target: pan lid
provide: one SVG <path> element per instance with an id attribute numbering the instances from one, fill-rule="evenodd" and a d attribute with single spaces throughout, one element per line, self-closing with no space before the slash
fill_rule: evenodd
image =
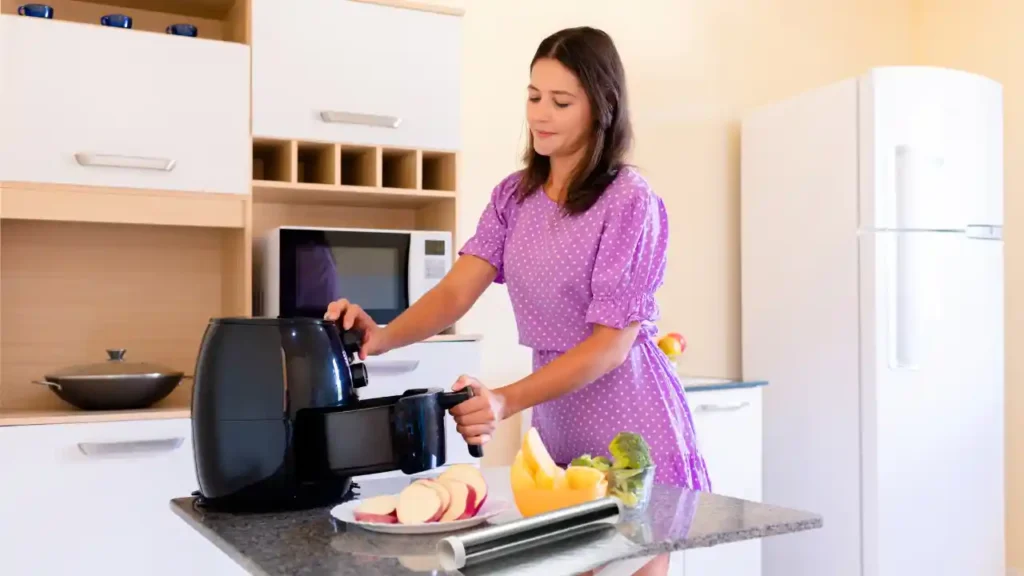
<path id="1" fill-rule="evenodd" d="M 143 362 L 128 362 L 124 360 L 126 349 L 107 349 L 108 359 L 104 362 L 73 366 L 59 370 L 46 376 L 47 380 L 91 379 L 146 378 L 181 377 L 183 373 L 158 364 Z"/>

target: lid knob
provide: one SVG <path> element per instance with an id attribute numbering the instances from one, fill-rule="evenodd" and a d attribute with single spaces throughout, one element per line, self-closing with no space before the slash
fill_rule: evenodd
<path id="1" fill-rule="evenodd" d="M 124 358 L 127 349 L 107 349 L 108 359 L 112 361 L 122 361 Z"/>

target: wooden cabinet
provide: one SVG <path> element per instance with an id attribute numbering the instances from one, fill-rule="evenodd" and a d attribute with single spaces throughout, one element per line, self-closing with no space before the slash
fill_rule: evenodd
<path id="1" fill-rule="evenodd" d="M 0 427 L 0 461 L 5 471 L 0 500 L 0 517 L 10 529 L 5 531 L 0 546 L 4 573 L 49 575 L 68 574 L 101 570 L 104 576 L 166 575 L 189 574 L 199 576 L 241 575 L 245 572 L 211 543 L 205 540 L 171 511 L 168 500 L 189 494 L 197 488 L 192 457 L 190 420 L 184 419 L 143 421 Z"/>
<path id="2" fill-rule="evenodd" d="M 252 80 L 253 134 L 257 137 L 444 150 L 459 149 L 460 136 L 461 17 L 454 15 L 345 0 L 252 0 Z"/>
<path id="3" fill-rule="evenodd" d="M 698 443 L 707 463 L 714 493 L 759 502 L 762 497 L 762 418 L 761 387 L 690 392 L 687 396 L 693 416 Z M 688 550 L 683 554 L 686 575 L 713 576 L 758 576 L 761 572 L 761 540 L 756 539 L 710 547 Z"/>
<path id="4" fill-rule="evenodd" d="M 238 43 L 129 31 L 106 27 L 0 14 L 0 137 L 0 181 L 157 190 L 248 194 L 250 186 L 249 119 L 249 47 Z"/>
<path id="5" fill-rule="evenodd" d="M 359 397 L 365 399 L 387 396 L 399 395 L 411 388 L 436 388 L 449 391 L 461 375 L 474 375 L 480 372 L 480 342 L 476 339 L 452 337 L 419 343 L 389 352 L 380 356 L 368 358 L 366 362 L 369 376 L 369 385 L 359 390 Z M 446 414 L 446 430 L 447 464 L 462 463 L 478 464 L 480 460 L 469 455 L 468 446 L 456 429 L 454 418 Z"/>

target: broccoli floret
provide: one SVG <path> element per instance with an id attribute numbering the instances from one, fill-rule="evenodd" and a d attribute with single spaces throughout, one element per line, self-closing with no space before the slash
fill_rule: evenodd
<path id="1" fill-rule="evenodd" d="M 649 446 L 640 434 L 630 432 L 621 432 L 614 437 L 609 446 L 609 450 L 614 459 L 614 469 L 639 469 L 649 467 L 652 463 Z"/>

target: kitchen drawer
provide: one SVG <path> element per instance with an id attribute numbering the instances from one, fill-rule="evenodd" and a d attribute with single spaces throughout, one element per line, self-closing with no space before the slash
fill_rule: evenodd
<path id="1" fill-rule="evenodd" d="M 688 392 L 687 399 L 692 412 L 697 441 L 707 463 L 714 493 L 759 502 L 762 496 L 762 408 L 760 387 Z M 701 548 L 684 551 L 685 573 L 713 576 L 739 575 L 756 576 L 761 573 L 761 541 L 756 539 L 707 548 Z"/>
<path id="2" fill-rule="evenodd" d="M 261 137 L 449 150 L 459 149 L 460 115 L 461 21 L 457 16 L 344 0 L 252 0 L 253 69 L 252 73 L 253 135 Z"/>
<path id="3" fill-rule="evenodd" d="M 399 395 L 410 388 L 436 388 L 449 391 L 461 375 L 478 376 L 480 369 L 480 341 L 450 341 L 424 342 L 391 351 L 383 355 L 368 358 L 366 362 L 369 376 L 369 385 L 359 390 L 359 397 L 366 399 L 386 396 Z M 462 436 L 457 431 L 454 419 L 449 413 L 446 417 L 447 464 L 459 462 L 478 463 L 479 460 L 469 455 L 468 446 Z"/>
<path id="4" fill-rule="evenodd" d="M 8 529 L 0 541 L 0 554 L 6 574 L 56 575 L 101 572 L 105 575 L 242 574 L 230 559 L 174 515 L 169 506 L 169 499 L 189 495 L 196 487 L 192 456 L 189 419 L 9 427 L 0 428 L 0 459 L 4 464 L 3 490 L 0 494 L 0 515 Z"/>
<path id="5" fill-rule="evenodd" d="M 4 15 L 0 17 L 0 133 L 0 180 L 126 188 L 248 194 L 250 181 L 249 108 L 249 47 L 239 44 L 151 33 L 127 33 L 123 30 L 62 21 Z"/>

